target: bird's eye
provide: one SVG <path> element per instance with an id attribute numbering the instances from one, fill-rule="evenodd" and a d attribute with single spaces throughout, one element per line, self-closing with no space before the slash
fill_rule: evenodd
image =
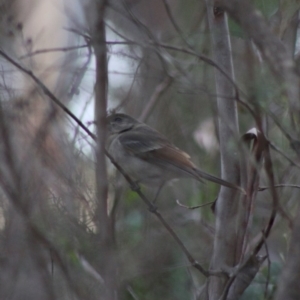
<path id="1" fill-rule="evenodd" d="M 120 117 L 115 117 L 114 122 L 118 123 L 122 122 L 122 118 Z"/>

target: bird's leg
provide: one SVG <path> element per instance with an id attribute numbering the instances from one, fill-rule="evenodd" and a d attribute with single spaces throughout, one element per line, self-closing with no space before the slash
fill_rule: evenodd
<path id="1" fill-rule="evenodd" d="M 164 182 L 160 184 L 156 193 L 153 201 L 152 202 L 154 205 L 156 203 L 158 196 L 163 187 L 165 183 L 166 182 Z"/>

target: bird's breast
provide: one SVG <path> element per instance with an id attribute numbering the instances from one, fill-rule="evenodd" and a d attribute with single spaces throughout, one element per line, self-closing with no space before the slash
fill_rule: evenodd
<path id="1" fill-rule="evenodd" d="M 133 179 L 141 183 L 148 185 L 160 185 L 166 179 L 161 176 L 163 172 L 162 167 L 154 165 L 150 163 L 145 160 L 138 157 L 134 154 L 126 150 L 118 139 L 119 138 L 115 138 L 110 144 L 108 148 L 109 153 L 111 154 L 114 159 L 129 176 Z"/>

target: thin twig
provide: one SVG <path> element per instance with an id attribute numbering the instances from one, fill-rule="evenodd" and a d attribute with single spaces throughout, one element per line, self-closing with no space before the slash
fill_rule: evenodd
<path id="1" fill-rule="evenodd" d="M 277 118 L 271 111 L 268 111 L 268 115 L 269 115 L 280 130 L 285 136 L 289 141 L 290 142 L 294 141 L 294 139 L 288 131 L 284 127 Z"/>
<path id="2" fill-rule="evenodd" d="M 273 202 L 272 204 L 272 211 L 268 222 L 263 232 L 264 233 L 258 242 L 254 250 L 254 254 L 256 255 L 260 250 L 264 244 L 264 242 L 268 237 L 274 224 L 277 213 L 277 210 L 281 212 L 283 217 L 286 217 L 289 223 L 289 226 L 292 226 L 292 222 L 290 219 L 283 210 L 282 208 L 280 211 L 280 205 L 277 193 L 275 188 L 274 187 L 275 184 L 274 181 L 273 167 L 270 152 L 270 145 L 268 142 L 265 148 L 265 168 L 269 181 L 271 188 L 271 194 Z"/>
<path id="3" fill-rule="evenodd" d="M 270 147 L 281 155 L 287 160 L 291 163 L 290 164 L 298 168 L 300 168 L 300 165 L 296 163 L 290 158 L 280 149 L 276 146 L 276 145 L 269 141 L 269 143 Z"/>
<path id="4" fill-rule="evenodd" d="M 73 46 L 69 47 L 62 47 L 52 48 L 40 49 L 26 54 L 19 57 L 19 59 L 22 59 L 34 56 L 35 55 L 43 54 L 51 52 L 66 52 L 74 50 L 82 49 L 83 48 L 87 48 L 88 46 L 88 44 L 84 44 L 84 45 Z"/>
<path id="5" fill-rule="evenodd" d="M 185 48 L 177 47 L 172 45 L 161 43 L 160 42 L 157 46 L 161 47 L 166 49 L 175 51 L 180 52 L 194 56 L 212 66 L 219 71 L 220 71 L 221 74 L 225 76 L 227 80 L 231 83 L 235 90 L 238 91 L 242 92 L 245 97 L 247 95 L 239 88 L 235 82 L 228 73 L 224 70 L 212 59 L 202 54 L 199 54 L 191 50 Z"/>
<path id="6" fill-rule="evenodd" d="M 300 185 L 292 184 L 276 184 L 278 185 L 270 186 L 262 186 L 258 188 L 258 191 L 262 191 L 273 188 L 280 188 L 285 187 L 296 188 L 300 188 Z"/>
<path id="7" fill-rule="evenodd" d="M 180 37 L 181 37 L 182 41 L 188 46 L 188 48 L 192 49 L 191 45 L 188 42 L 184 36 L 183 32 L 182 31 L 178 25 L 174 17 L 173 16 L 171 8 L 167 0 L 163 0 L 162 3 L 163 1 L 164 6 L 170 21 Z"/>
<path id="8" fill-rule="evenodd" d="M 126 105 L 131 98 L 131 93 L 133 89 L 134 85 L 136 81 L 137 75 L 140 68 L 144 59 L 145 58 L 141 58 L 138 63 L 138 66 L 136 68 L 132 82 L 125 98 L 121 101 L 120 102 L 113 110 L 114 111 L 118 111 L 124 106 Z"/>
<path id="9" fill-rule="evenodd" d="M 148 101 L 139 118 L 140 123 L 141 122 L 145 122 L 152 110 L 159 98 L 166 90 L 170 85 L 172 81 L 172 79 L 170 76 L 166 76 L 166 78 L 161 82 L 157 85 L 153 93 Z"/>
<path id="10" fill-rule="evenodd" d="M 71 98 L 76 94 L 83 79 L 84 75 L 85 75 L 91 61 L 92 55 L 92 49 L 90 44 L 88 43 L 86 44 L 88 45 L 87 47 L 88 53 L 86 62 L 84 63 L 82 67 L 79 68 L 74 77 L 74 79 L 72 83 L 72 86 L 69 93 L 68 94 L 69 97 Z"/>
<path id="11" fill-rule="evenodd" d="M 212 201 L 201 205 L 193 206 L 187 206 L 179 202 L 181 201 L 177 200 L 176 199 L 176 203 L 181 207 L 182 207 L 192 210 L 199 208 L 201 208 L 206 206 L 211 205 L 215 203 L 215 201 Z"/>
<path id="12" fill-rule="evenodd" d="M 28 53 L 19 57 L 19 59 L 22 59 L 30 57 L 37 55 L 55 52 L 66 52 L 80 49 L 84 48 L 88 48 L 90 46 L 89 43 L 85 44 L 76 46 L 51 48 L 39 49 L 35 51 Z M 106 41 L 105 44 L 108 45 L 130 45 L 134 44 L 133 42 L 121 41 Z"/>

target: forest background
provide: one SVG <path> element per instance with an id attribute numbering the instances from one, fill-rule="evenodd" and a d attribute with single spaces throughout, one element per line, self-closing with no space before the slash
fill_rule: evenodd
<path id="1" fill-rule="evenodd" d="M 300 117 L 299 78 L 300 74 L 299 21 L 300 1 L 294 0 L 202 0 L 128 0 L 116 1 L 0 0 L 0 214 L 0 299 L 173 299 L 300 299 L 300 224 L 299 197 Z M 193 160 L 202 170 L 238 184 L 245 190 L 245 194 L 207 182 L 203 184 L 190 179 L 181 179 L 166 186 L 153 209 L 151 191 L 144 187 L 134 191 L 132 180 L 109 157 L 105 150 L 107 112 L 124 112 L 157 129 L 179 147 L 190 154 Z"/>

